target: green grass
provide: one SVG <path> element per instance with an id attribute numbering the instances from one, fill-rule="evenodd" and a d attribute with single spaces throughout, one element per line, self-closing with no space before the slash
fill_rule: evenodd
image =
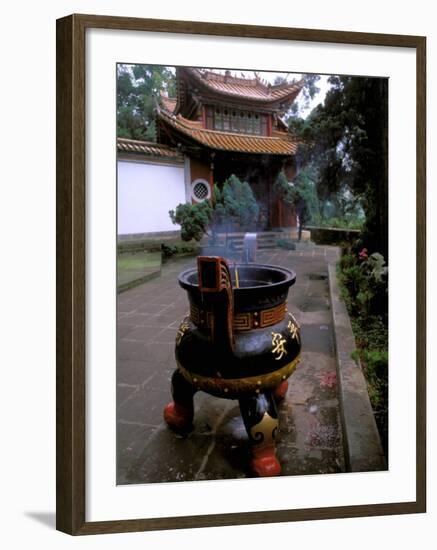
<path id="1" fill-rule="evenodd" d="M 161 256 L 160 252 L 138 252 L 140 253 L 131 254 L 127 253 L 119 254 L 117 262 L 117 267 L 118 271 L 129 270 L 131 269 L 136 270 L 140 270 L 146 268 L 160 267 L 161 263 Z"/>
<path id="2" fill-rule="evenodd" d="M 160 252 L 163 244 L 169 247 L 180 246 L 198 246 L 197 241 L 187 241 L 189 242 L 182 241 L 180 237 L 156 237 L 152 238 L 148 238 L 139 240 L 132 240 L 120 241 L 118 244 L 118 255 L 128 253 L 135 254 L 141 252 Z"/>
<path id="3" fill-rule="evenodd" d="M 119 291 L 129 288 L 137 283 L 144 281 L 159 274 L 161 269 L 161 252 L 156 251 L 152 252 L 144 251 L 134 253 L 126 253 L 118 254 L 117 263 L 117 285 Z"/>

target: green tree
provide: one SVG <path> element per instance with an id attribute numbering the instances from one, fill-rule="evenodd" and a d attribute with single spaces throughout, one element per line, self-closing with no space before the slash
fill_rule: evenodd
<path id="1" fill-rule="evenodd" d="M 302 209 L 305 205 L 305 222 L 316 219 L 320 214 L 319 203 L 316 190 L 316 184 L 314 170 L 312 166 L 307 166 L 301 170 L 292 183 L 288 182 L 286 175 L 283 171 L 280 172 L 273 186 L 273 190 L 277 197 L 283 201 L 288 205 Z"/>
<path id="2" fill-rule="evenodd" d="M 303 86 L 295 101 L 291 104 L 288 110 L 284 115 L 286 120 L 300 118 L 299 112 L 300 113 L 308 108 L 311 101 L 320 90 L 317 85 L 317 83 L 320 79 L 320 75 L 314 74 L 302 74 L 301 79 L 303 82 Z M 289 81 L 286 76 L 277 76 L 274 81 L 274 85 L 283 84 Z M 297 82 L 294 78 L 292 82 Z"/>
<path id="3" fill-rule="evenodd" d="M 117 64 L 117 136 L 122 137 L 143 140 L 156 140 L 156 134 L 154 111 L 160 100 L 161 93 L 165 92 L 170 98 L 176 94 L 175 73 L 172 67 L 154 65 L 135 65 Z"/>
<path id="4" fill-rule="evenodd" d="M 319 174 L 317 185 L 319 199 L 324 202 L 331 201 L 340 205 L 341 200 L 347 198 L 347 191 L 362 205 L 366 218 L 363 237 L 364 243 L 370 250 L 380 251 L 386 258 L 388 245 L 388 183 L 387 162 L 388 140 L 388 79 L 340 76 L 331 76 L 329 80 L 331 87 L 327 94 L 323 105 L 318 105 L 296 130 L 301 140 L 298 154 L 299 162 L 304 164 L 310 162 L 316 166 Z"/>
<path id="5" fill-rule="evenodd" d="M 288 205 L 293 206 L 296 200 L 296 195 L 293 186 L 289 182 L 283 170 L 281 170 L 276 179 L 273 185 L 273 191 L 277 197 Z"/>
<path id="6" fill-rule="evenodd" d="M 223 222 L 234 223 L 240 226 L 241 230 L 248 230 L 257 222 L 259 213 L 259 208 L 250 185 L 247 182 L 239 180 L 235 175 L 231 175 L 225 182 L 220 196 L 215 199 L 221 201 L 222 207 L 218 207 L 222 213 Z"/>
<path id="7" fill-rule="evenodd" d="M 181 226 L 181 238 L 186 241 L 194 239 L 199 241 L 205 233 L 213 237 L 219 228 L 227 229 L 230 224 L 237 224 L 243 230 L 247 230 L 253 227 L 258 220 L 259 208 L 250 185 L 238 179 L 235 175 L 231 175 L 224 183 L 221 190 L 216 183 L 214 187 L 212 200 L 194 204 L 179 204 L 176 209 L 169 212 L 172 222 Z"/>

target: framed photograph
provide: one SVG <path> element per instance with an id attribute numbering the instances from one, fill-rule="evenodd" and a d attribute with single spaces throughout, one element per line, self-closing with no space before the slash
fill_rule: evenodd
<path id="1" fill-rule="evenodd" d="M 73 15 L 57 20 L 57 529 L 74 535 L 426 512 L 425 244 L 426 202 L 426 37 L 83 15 Z"/>

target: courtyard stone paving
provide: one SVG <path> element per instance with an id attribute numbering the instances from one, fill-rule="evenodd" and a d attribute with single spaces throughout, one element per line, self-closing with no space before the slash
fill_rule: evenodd
<path id="1" fill-rule="evenodd" d="M 177 435 L 167 428 L 162 415 L 165 405 L 171 400 L 170 379 L 175 368 L 174 345 L 177 327 L 189 308 L 186 293 L 176 284 L 179 272 L 195 263 L 195 258 L 185 258 L 163 264 L 161 276 L 118 295 L 117 360 L 117 484 L 125 484 L 250 477 L 248 440 L 236 401 L 216 398 L 200 392 L 195 397 L 194 431 L 186 436 Z M 335 264 L 339 253 L 336 247 L 316 246 L 302 251 L 272 250 L 258 251 L 257 261 L 292 268 L 296 273 L 297 279 L 289 294 L 288 307 L 301 325 L 302 359 L 290 380 L 287 396 L 279 406 L 280 424 L 277 453 L 282 466 L 282 475 L 297 475 L 341 472 L 345 470 L 337 389 L 336 366 L 328 283 L 328 264 Z"/>

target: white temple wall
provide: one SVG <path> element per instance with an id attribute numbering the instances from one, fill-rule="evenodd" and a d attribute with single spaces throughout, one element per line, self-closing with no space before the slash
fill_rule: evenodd
<path id="1" fill-rule="evenodd" d="M 186 196 L 184 170 L 184 164 L 169 164 L 118 160 L 118 184 L 117 188 L 118 198 L 118 235 L 140 234 L 155 232 L 177 231 L 179 227 L 171 222 L 168 212 L 179 204 L 186 202 Z"/>

